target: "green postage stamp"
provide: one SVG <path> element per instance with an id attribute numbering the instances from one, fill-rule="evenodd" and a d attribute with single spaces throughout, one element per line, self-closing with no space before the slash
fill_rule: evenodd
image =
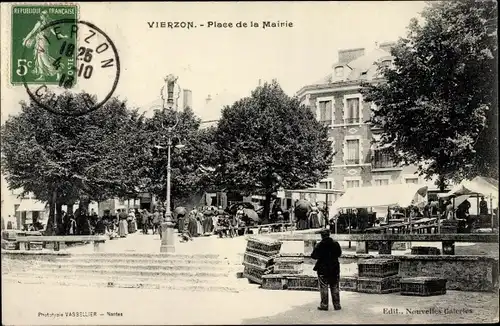
<path id="1" fill-rule="evenodd" d="M 78 19 L 78 5 L 13 5 L 11 23 L 12 30 L 11 63 L 11 83 L 15 85 L 24 84 L 60 84 L 62 74 L 73 75 L 77 56 L 77 33 L 62 32 L 57 22 L 63 20 L 72 20 L 76 23 Z"/>

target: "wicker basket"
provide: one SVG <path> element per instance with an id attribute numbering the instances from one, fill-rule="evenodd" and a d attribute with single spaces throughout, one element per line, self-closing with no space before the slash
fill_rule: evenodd
<path id="1" fill-rule="evenodd" d="M 281 248 L 282 242 L 278 241 L 261 239 L 253 238 L 248 238 L 247 244 L 246 251 L 255 253 L 260 254 L 266 256 L 273 256 L 278 255 Z"/>
<path id="2" fill-rule="evenodd" d="M 279 274 L 301 274 L 303 271 L 304 257 L 279 257 L 274 260 L 275 264 L 274 265 L 274 272 L 272 273 Z"/>
<path id="3" fill-rule="evenodd" d="M 2 239 L 1 242 L 1 248 L 3 249 L 10 250 L 14 250 L 19 249 L 19 247 L 17 241 L 13 240 L 8 240 Z"/>
<path id="4" fill-rule="evenodd" d="M 434 277 L 416 277 L 412 278 L 405 278 L 401 279 L 401 295 L 418 296 L 424 296 L 441 295 L 446 294 L 446 286 L 447 280 L 442 278 Z"/>
<path id="5" fill-rule="evenodd" d="M 339 281 L 339 286 L 340 290 L 357 292 L 356 291 L 358 290 L 358 277 L 356 276 L 344 276 L 346 277 L 341 277 Z"/>
<path id="6" fill-rule="evenodd" d="M 360 277 L 371 277 L 380 278 L 399 274 L 399 261 L 392 259 L 366 259 L 358 262 L 358 271 Z"/>
<path id="7" fill-rule="evenodd" d="M 280 274 L 271 274 L 267 275 L 263 275 L 262 278 L 262 289 L 280 290 L 284 290 L 288 289 L 288 279 L 284 276 Z"/>
<path id="8" fill-rule="evenodd" d="M 400 279 L 402 278 L 397 275 L 390 276 L 381 278 L 374 278 L 358 277 L 358 285 L 357 292 L 367 293 L 385 294 L 400 291 Z"/>
<path id="9" fill-rule="evenodd" d="M 254 283 L 262 284 L 262 276 L 271 273 L 271 268 L 262 268 L 259 266 L 243 262 L 244 267 L 243 276 L 251 281 L 256 282 Z"/>
<path id="10" fill-rule="evenodd" d="M 439 249 L 434 247 L 416 246 L 411 248 L 411 254 L 414 255 L 440 255 L 441 253 Z"/>
<path id="11" fill-rule="evenodd" d="M 1 238 L 4 240 L 9 240 L 11 241 L 16 240 L 17 234 L 18 233 L 14 230 L 3 230 L 1 234 Z"/>
<path id="12" fill-rule="evenodd" d="M 29 250 L 42 250 L 43 248 L 43 242 L 30 242 L 29 245 Z"/>
<path id="13" fill-rule="evenodd" d="M 295 276 L 287 276 L 288 282 L 288 289 L 291 290 L 296 290 L 317 291 L 319 290 L 318 278 L 314 276 L 302 275 L 297 275 Z"/>
<path id="14" fill-rule="evenodd" d="M 272 265 L 274 261 L 274 258 L 261 255 L 249 252 L 245 252 L 244 257 L 244 263 L 248 263 L 254 265 L 252 266 L 257 266 L 264 269 Z"/>

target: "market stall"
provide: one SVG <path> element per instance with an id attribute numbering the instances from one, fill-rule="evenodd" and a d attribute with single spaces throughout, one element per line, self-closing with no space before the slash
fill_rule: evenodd
<path id="1" fill-rule="evenodd" d="M 471 197 L 475 197 L 477 202 L 477 216 L 485 215 L 484 212 L 480 212 L 481 203 L 479 202 L 480 198 L 485 198 L 489 199 L 489 212 L 487 208 L 486 212 L 491 218 L 491 229 L 495 227 L 494 215 L 493 207 L 498 208 L 498 181 L 491 178 L 479 176 L 471 180 L 464 180 L 459 184 L 454 187 L 447 193 L 438 195 L 444 199 L 450 199 L 453 205 L 454 210 L 465 200 Z"/>
<path id="2" fill-rule="evenodd" d="M 349 209 L 358 209 L 362 208 L 367 209 L 371 209 L 375 207 L 403 207 L 401 208 L 412 206 L 423 207 L 426 203 L 427 186 L 412 184 L 390 184 L 392 185 L 361 187 L 347 189 L 344 195 L 333 204 L 334 210 L 339 211 Z M 405 216 L 405 218 L 409 218 L 411 216 Z M 411 220 L 409 222 L 411 226 Z"/>

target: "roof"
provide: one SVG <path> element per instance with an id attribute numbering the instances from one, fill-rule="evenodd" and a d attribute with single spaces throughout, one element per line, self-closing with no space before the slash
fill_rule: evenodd
<path id="1" fill-rule="evenodd" d="M 372 186 L 353 188 L 347 189 L 344 195 L 333 204 L 336 209 L 359 208 L 381 207 L 394 206 L 407 207 L 411 205 L 416 205 L 424 201 L 423 197 L 427 194 L 427 186 L 412 184 L 390 184 L 392 185 L 378 186 Z"/>
<path id="2" fill-rule="evenodd" d="M 438 196 L 446 198 L 452 197 L 456 197 L 466 195 L 478 195 L 488 197 L 498 198 L 498 181 L 491 178 L 483 177 L 479 176 L 471 180 L 464 180 L 459 184 L 454 187 L 447 193 Z"/>
<path id="3" fill-rule="evenodd" d="M 393 58 L 389 52 L 384 48 L 378 47 L 363 55 L 353 60 L 346 62 L 337 61 L 332 66 L 332 71 L 335 67 L 344 66 L 344 77 L 335 77 L 333 71 L 311 84 L 303 87 L 298 93 L 299 95 L 311 87 L 318 85 L 343 83 L 357 81 L 370 81 L 381 77 L 378 68 L 377 63 L 387 60 L 392 60 Z"/>
<path id="4" fill-rule="evenodd" d="M 46 209 L 46 204 L 47 203 L 32 199 L 23 199 L 20 204 L 17 210 L 21 212 L 26 211 L 45 211 Z"/>

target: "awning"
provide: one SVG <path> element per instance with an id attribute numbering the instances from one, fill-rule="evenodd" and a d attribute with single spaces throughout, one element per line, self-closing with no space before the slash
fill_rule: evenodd
<path id="1" fill-rule="evenodd" d="M 439 194 L 439 197 L 445 198 L 456 197 L 464 195 L 471 195 L 482 196 L 487 197 L 498 198 L 498 182 L 492 179 L 479 176 L 470 181 L 464 180 L 459 184 L 454 187 L 447 193 L 443 194 Z"/>
<path id="2" fill-rule="evenodd" d="M 333 205 L 335 209 L 383 207 L 391 206 L 407 207 L 411 205 L 421 205 L 426 201 L 425 197 L 427 193 L 427 186 L 414 184 L 390 184 L 392 185 L 350 188 L 346 190 L 345 194 L 336 201 Z"/>
<path id="3" fill-rule="evenodd" d="M 17 210 L 21 212 L 24 211 L 45 211 L 46 209 L 46 203 L 44 202 L 32 199 L 23 199 L 20 204 Z"/>

